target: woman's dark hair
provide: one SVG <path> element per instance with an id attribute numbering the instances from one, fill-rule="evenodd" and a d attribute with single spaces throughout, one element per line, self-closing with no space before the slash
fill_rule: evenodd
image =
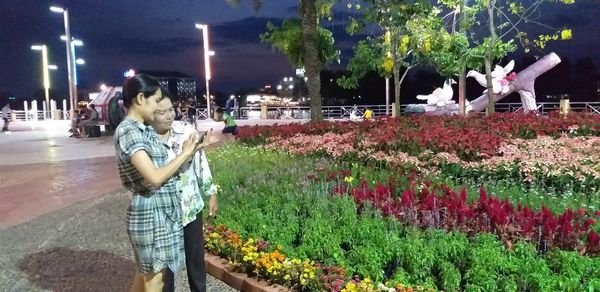
<path id="1" fill-rule="evenodd" d="M 138 74 L 126 80 L 123 85 L 123 103 L 126 108 L 130 108 L 132 102 L 136 97 L 141 92 L 145 98 L 152 96 L 159 88 L 160 90 L 160 85 L 157 80 L 150 76 L 145 74 Z"/>

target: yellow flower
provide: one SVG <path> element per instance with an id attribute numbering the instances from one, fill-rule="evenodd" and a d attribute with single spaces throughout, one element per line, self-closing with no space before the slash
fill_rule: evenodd
<path id="1" fill-rule="evenodd" d="M 561 31 L 561 40 L 570 40 L 572 37 L 572 33 L 571 29 L 565 29 Z"/>
<path id="2" fill-rule="evenodd" d="M 344 180 L 346 183 L 350 183 L 355 179 L 352 177 L 345 177 Z"/>

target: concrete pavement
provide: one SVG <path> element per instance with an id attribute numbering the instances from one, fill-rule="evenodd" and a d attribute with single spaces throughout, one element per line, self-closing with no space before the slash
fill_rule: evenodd
<path id="1" fill-rule="evenodd" d="M 121 187 L 116 167 L 112 137 L 88 138 L 84 139 L 68 138 L 69 121 L 17 122 L 10 124 L 11 133 L 0 132 L 0 291 L 127 291 L 134 271 L 133 259 L 125 228 L 125 211 L 130 201 L 130 194 Z M 209 291 L 235 291 L 209 275 L 208 280 Z M 218 133 L 223 127 L 223 123 L 211 121 L 198 121 L 198 128 L 202 130 L 212 129 Z M 185 272 L 179 272 L 176 276 L 176 291 L 189 291 Z M 286 123 L 298 121 L 282 120 L 238 121 L 238 125 Z"/>

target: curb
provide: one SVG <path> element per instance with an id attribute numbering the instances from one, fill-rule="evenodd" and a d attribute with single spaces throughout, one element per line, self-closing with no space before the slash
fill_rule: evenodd
<path id="1" fill-rule="evenodd" d="M 229 265 L 226 260 L 222 258 L 209 253 L 208 251 L 205 251 L 205 264 L 207 273 L 220 280 L 235 289 L 245 292 L 291 292 L 292 290 L 286 287 L 276 284 L 269 284 L 267 281 L 253 278 L 244 273 L 239 273 L 231 271 L 232 269 Z"/>

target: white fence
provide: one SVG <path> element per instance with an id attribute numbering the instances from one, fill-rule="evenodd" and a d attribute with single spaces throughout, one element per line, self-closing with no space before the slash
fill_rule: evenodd
<path id="1" fill-rule="evenodd" d="M 386 115 L 386 106 L 384 105 L 358 105 L 356 106 L 322 106 L 323 114 L 325 119 L 348 119 L 354 109 L 357 116 L 362 116 L 367 108 L 373 111 L 374 116 L 382 116 Z M 297 106 L 295 107 L 267 107 L 267 119 L 310 119 L 310 107 L 306 106 Z M 38 111 L 31 110 L 25 111 L 13 110 L 13 120 L 27 121 L 25 120 L 64 119 L 69 119 L 69 111 L 65 112 L 58 110 L 51 113 L 49 111 L 45 116 L 44 111 Z M 231 110 L 233 115 L 236 119 L 260 119 L 261 113 L 261 109 L 258 105 L 257 107 L 243 107 Z M 600 116 L 600 102 L 570 102 L 570 111 L 586 112 Z M 517 112 L 522 111 L 522 103 L 496 103 L 496 112 Z M 559 110 L 559 102 L 543 102 L 538 104 L 538 112 L 544 115 Z M 208 118 L 208 113 L 206 108 L 199 108 L 197 112 L 198 119 L 202 120 Z M 390 105 L 387 112 L 387 115 L 391 115 L 392 110 Z M 401 111 L 405 109 L 406 105 L 401 105 Z"/>

